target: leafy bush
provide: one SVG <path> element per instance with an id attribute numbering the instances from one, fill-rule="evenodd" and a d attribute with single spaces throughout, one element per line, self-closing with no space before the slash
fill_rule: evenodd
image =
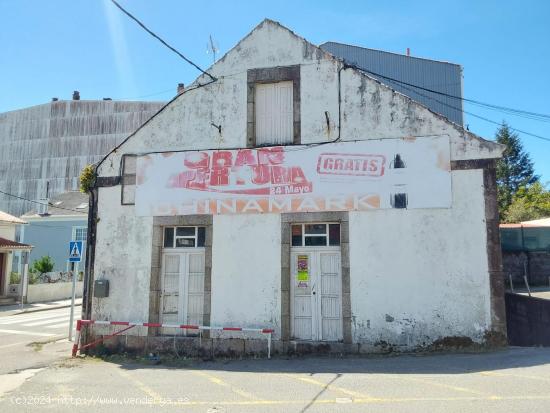
<path id="1" fill-rule="evenodd" d="M 19 284 L 21 280 L 21 275 L 17 272 L 12 271 L 10 274 L 9 284 Z"/>
<path id="2" fill-rule="evenodd" d="M 36 284 L 40 283 L 40 278 L 41 274 L 37 272 L 33 271 L 34 272 L 29 271 L 28 278 L 28 284 Z"/>
<path id="3" fill-rule="evenodd" d="M 34 261 L 32 265 L 32 269 L 31 273 L 38 273 L 39 275 L 45 273 L 53 271 L 54 267 L 54 262 L 50 256 L 44 256 L 39 259 Z"/>

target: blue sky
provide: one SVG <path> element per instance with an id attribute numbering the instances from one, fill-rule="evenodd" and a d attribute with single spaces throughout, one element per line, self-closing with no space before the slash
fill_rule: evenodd
<path id="1" fill-rule="evenodd" d="M 464 91 L 467 98 L 550 115 L 550 2 L 546 1 L 361 1 L 232 1 L 120 0 L 121 4 L 143 20 L 146 24 L 200 66 L 208 67 L 213 57 L 205 52 L 209 35 L 213 36 L 223 55 L 265 17 L 277 20 L 311 42 L 319 44 L 329 40 L 402 53 L 409 47 L 412 55 L 459 63 L 464 67 Z M 73 90 L 79 90 L 83 100 L 110 97 L 115 99 L 166 100 L 173 96 L 178 82 L 190 83 L 198 72 L 149 36 L 106 0 L 0 0 L 0 112 L 48 102 L 53 96 L 69 100 Z M 499 122 L 505 120 L 512 126 L 550 139 L 550 122 L 540 122 L 483 109 L 466 103 L 465 110 Z M 550 181 L 550 142 L 519 134 L 543 181 Z M 493 138 L 496 126 L 466 115 L 470 130 L 486 138 Z"/>

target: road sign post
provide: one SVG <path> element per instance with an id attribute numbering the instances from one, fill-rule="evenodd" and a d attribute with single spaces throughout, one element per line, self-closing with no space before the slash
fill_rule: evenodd
<path id="1" fill-rule="evenodd" d="M 74 316 L 74 310 L 76 290 L 76 282 L 78 275 L 79 263 L 81 262 L 82 252 L 82 248 L 83 244 L 82 241 L 71 241 L 69 247 L 69 262 L 75 263 L 73 271 L 71 303 L 70 319 L 69 330 L 69 341 L 72 341 L 73 330 Z"/>

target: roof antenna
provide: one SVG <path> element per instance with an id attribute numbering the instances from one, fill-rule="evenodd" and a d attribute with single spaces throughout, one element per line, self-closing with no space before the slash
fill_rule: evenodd
<path id="1" fill-rule="evenodd" d="M 219 50 L 219 45 L 213 40 L 212 35 L 209 35 L 209 41 L 207 45 L 207 54 L 212 54 L 213 56 L 213 63 L 217 62 L 216 61 L 216 55 Z"/>

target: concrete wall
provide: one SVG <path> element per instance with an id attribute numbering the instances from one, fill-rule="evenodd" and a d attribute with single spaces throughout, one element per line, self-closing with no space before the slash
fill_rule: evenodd
<path id="1" fill-rule="evenodd" d="M 27 292 L 27 303 L 32 303 L 54 301 L 72 298 L 71 297 L 72 291 L 72 282 L 61 282 L 57 283 L 29 284 Z M 76 297 L 82 297 L 83 283 L 82 281 L 77 281 L 76 286 Z"/>
<path id="2" fill-rule="evenodd" d="M 44 256 L 50 256 L 53 260 L 55 265 L 53 271 L 60 272 L 67 271 L 67 264 L 69 256 L 69 243 L 72 239 L 72 227 L 87 227 L 87 219 L 82 220 L 60 220 L 48 221 L 50 220 L 31 221 L 25 226 L 21 242 L 32 245 L 33 247 L 29 259 L 29 265 Z M 83 259 L 79 267 L 82 272 L 84 270 L 85 256 L 83 253 Z"/>
<path id="3" fill-rule="evenodd" d="M 266 215 L 214 216 L 213 223 L 212 276 L 211 321 L 212 325 L 245 325 L 258 328 L 262 327 L 273 328 L 280 336 L 281 292 L 281 258 L 280 215 L 270 214 Z"/>
<path id="4" fill-rule="evenodd" d="M 452 172 L 453 204 L 451 209 L 397 210 L 350 213 L 350 237 L 352 330 L 354 343 L 364 342 L 367 346 L 382 342 L 405 348 L 431 343 L 443 337 L 464 335 L 478 342 L 492 328 L 484 198 L 484 175 L 481 168 Z M 396 138 L 446 133 L 450 138 L 452 161 L 500 157 L 501 150 L 499 146 L 480 139 L 370 78 L 348 69 L 341 71 L 341 113 L 342 125 L 338 125 L 338 71 L 342 66 L 329 55 L 273 22 L 265 21 L 209 70 L 220 79 L 213 84 L 181 95 L 116 151 L 97 169 L 101 177 L 118 176 L 121 154 L 154 151 L 235 147 L 247 147 L 247 69 L 300 64 L 301 74 L 301 143 L 324 142 L 338 138 L 338 126 L 342 140 Z M 275 327 L 279 338 L 281 321 L 281 241 L 280 237 L 281 215 L 215 216 L 213 222 L 211 323 Z M 120 186 L 99 188 L 95 278 L 108 278 L 111 283 L 111 297 L 93 300 L 93 317 L 99 319 L 147 321 L 151 270 L 152 218 L 136 217 L 133 205 L 120 206 Z M 222 135 L 211 124 L 222 124 Z M 329 112 L 329 126 L 326 126 L 325 111 Z"/>
<path id="5" fill-rule="evenodd" d="M 95 279 L 108 279 L 110 283 L 110 294 L 108 298 L 93 298 L 94 317 L 99 320 L 105 319 L 118 320 L 137 320 L 147 321 L 149 312 L 149 287 L 151 268 L 151 259 L 153 219 L 149 218 L 136 217 L 133 213 L 133 206 L 120 206 L 120 187 L 113 187 L 101 190 L 98 208 L 97 241 L 95 273 Z"/>
<path id="6" fill-rule="evenodd" d="M 436 337 L 455 336 L 466 336 L 480 342 L 491 324 L 489 280 L 487 265 L 484 200 L 481 191 L 472 191 L 472 187 L 482 186 L 482 170 L 452 172 L 453 204 L 452 209 L 424 210 L 382 210 L 365 213 L 350 212 L 350 250 L 352 322 L 354 341 L 374 346 L 384 342 L 396 346 L 406 347 L 430 344 Z"/>
<path id="7" fill-rule="evenodd" d="M 10 240 L 15 240 L 16 229 L 16 225 L 10 224 L 4 224 L 0 223 L 0 237 Z"/>

